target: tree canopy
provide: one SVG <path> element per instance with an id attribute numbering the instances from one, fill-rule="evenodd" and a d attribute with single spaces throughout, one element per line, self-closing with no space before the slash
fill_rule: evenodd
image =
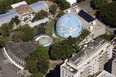
<path id="1" fill-rule="evenodd" d="M 15 43 L 19 43 L 19 42 L 23 41 L 24 33 L 20 31 L 16 31 L 18 32 L 15 32 L 13 39 L 13 40 Z"/>
<path id="2" fill-rule="evenodd" d="M 51 4 L 50 11 L 53 15 L 54 14 L 56 13 L 57 6 L 54 4 L 52 6 Z"/>
<path id="3" fill-rule="evenodd" d="M 86 0 L 77 0 L 77 2 L 81 2 Z"/>
<path id="4" fill-rule="evenodd" d="M 42 10 L 36 14 L 35 13 L 35 17 L 32 19 L 32 22 L 42 19 L 46 17 L 48 17 L 49 13 L 46 11 Z"/>
<path id="5" fill-rule="evenodd" d="M 35 51 L 35 52 L 31 54 L 31 56 L 36 57 L 39 59 L 49 59 L 49 56 L 48 51 L 45 47 L 41 47 L 39 48 Z"/>
<path id="6" fill-rule="evenodd" d="M 115 24 L 116 16 L 116 1 L 112 2 L 108 4 L 107 4 L 101 8 L 97 15 L 99 16 L 97 17 L 107 25 L 110 25 L 110 27 L 116 27 L 116 22 Z"/>
<path id="7" fill-rule="evenodd" d="M 94 9 L 99 9 L 104 6 L 104 5 L 108 3 L 108 1 L 106 0 L 92 0 L 91 3 L 92 1 L 92 5 Z"/>
<path id="8" fill-rule="evenodd" d="M 59 6 L 61 10 L 64 10 L 70 7 L 69 1 L 68 3 L 66 0 L 54 0 Z"/>
<path id="9" fill-rule="evenodd" d="M 49 66 L 49 62 L 46 60 L 50 58 L 49 57 L 48 51 L 45 47 L 41 47 L 39 48 L 35 51 L 29 56 L 26 58 L 26 69 L 27 69 L 32 73 L 38 73 L 38 72 L 42 74 L 46 74 L 48 70 Z"/>
<path id="10" fill-rule="evenodd" d="M 39 26 L 41 27 L 38 27 L 37 35 L 38 33 L 38 35 L 47 33 L 45 32 L 45 28 L 43 26 Z"/>
<path id="11" fill-rule="evenodd" d="M 34 37 L 33 29 L 29 26 L 26 24 L 27 25 L 23 25 L 16 29 L 15 32 L 17 31 L 21 31 L 23 33 L 25 33 L 21 35 L 23 35 L 23 39 L 21 39 L 25 42 L 32 40 Z M 21 38 L 22 38 L 22 37 L 21 36 Z"/>
<path id="12" fill-rule="evenodd" d="M 44 60 L 39 60 L 38 63 L 38 68 L 40 73 L 45 74 L 46 74 L 49 68 L 49 62 L 47 60 L 43 59 Z"/>
<path id="13" fill-rule="evenodd" d="M 54 60 L 65 59 L 70 58 L 74 52 L 75 53 L 76 53 L 80 51 L 81 49 L 82 48 L 78 46 L 79 43 L 87 37 L 90 33 L 88 30 L 84 29 L 82 32 L 82 33 L 79 37 L 75 38 L 73 38 L 69 37 L 69 38 L 57 43 L 58 44 L 53 44 L 50 49 L 50 58 Z"/>
<path id="14" fill-rule="evenodd" d="M 75 44 L 77 40 L 78 39 L 69 37 L 67 40 L 63 40 L 63 41 L 56 44 L 53 44 L 50 49 L 50 55 L 51 59 L 56 60 L 69 58 L 73 55 L 71 54 L 78 52 L 77 48 L 76 50 L 74 46 L 76 46 L 74 45 L 78 46 Z"/>
<path id="15" fill-rule="evenodd" d="M 55 17 L 59 18 L 65 14 L 66 13 L 62 11 Z"/>
<path id="16" fill-rule="evenodd" d="M 33 73 L 31 77 L 44 77 L 39 73 Z"/>
<path id="17" fill-rule="evenodd" d="M 107 41 L 111 41 L 114 37 L 114 35 L 111 35 L 106 33 L 100 36 L 100 37 L 107 40 Z"/>

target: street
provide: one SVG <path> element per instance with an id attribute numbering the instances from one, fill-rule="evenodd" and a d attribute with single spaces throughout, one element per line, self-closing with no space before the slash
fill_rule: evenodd
<path id="1" fill-rule="evenodd" d="M 6 59 L 3 53 L 3 51 L 4 50 L 0 49 L 0 65 L 2 66 L 2 70 L 0 72 L 0 77 L 21 77 L 21 74 L 16 73 L 19 71 L 19 69 L 15 67 L 15 66 L 8 62 L 10 61 Z"/>

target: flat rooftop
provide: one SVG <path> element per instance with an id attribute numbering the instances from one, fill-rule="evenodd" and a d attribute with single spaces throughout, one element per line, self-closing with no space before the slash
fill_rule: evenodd
<path id="1" fill-rule="evenodd" d="M 99 49 L 102 45 L 106 43 L 107 42 L 103 39 L 99 37 L 100 38 L 98 38 L 93 42 L 89 45 L 88 46 L 88 47 L 81 51 L 71 58 L 69 60 L 69 64 L 71 62 L 72 63 L 73 62 L 76 66 L 82 62 L 86 59 L 90 57 L 91 55 L 95 53 L 97 49 Z"/>
<path id="2" fill-rule="evenodd" d="M 17 6 L 16 11 L 21 15 L 27 13 L 32 13 L 33 10 L 32 9 L 29 5 L 22 5 L 18 7 Z"/>
<path id="3" fill-rule="evenodd" d="M 64 10 L 64 12 L 68 13 L 67 12 L 69 9 L 70 11 L 69 15 L 70 14 L 73 14 L 77 16 L 78 16 L 82 23 L 84 28 L 88 29 L 90 32 L 96 31 L 100 29 L 105 27 L 105 24 L 104 24 L 100 21 L 94 17 L 90 15 L 85 11 L 78 7 L 73 8 L 75 7 L 72 7 L 72 8 Z M 90 26 L 94 27 L 93 28 L 93 30 L 90 30 Z M 95 22 L 95 25 L 92 23 Z M 78 10 L 78 12 L 75 11 Z"/>
<path id="4" fill-rule="evenodd" d="M 39 11 L 50 7 L 45 3 L 47 2 L 43 1 L 39 1 L 35 3 L 34 3 L 30 5 L 29 5 L 33 10 L 35 12 L 39 12 Z"/>
<path id="5" fill-rule="evenodd" d="M 84 11 L 83 10 L 79 10 L 81 11 L 77 14 L 88 22 L 90 22 L 96 19 L 94 18 L 90 15 Z"/>
<path id="6" fill-rule="evenodd" d="M 7 42 L 5 47 L 7 52 L 11 52 L 12 53 L 19 58 L 24 59 L 28 56 L 39 47 L 38 43 L 34 41 L 30 41 L 22 44 L 17 44 L 12 41 L 8 41 L 10 42 Z"/>
<path id="7" fill-rule="evenodd" d="M 97 76 L 95 77 L 115 77 L 115 76 L 104 70 Z"/>
<path id="8" fill-rule="evenodd" d="M 0 23 L 3 23 L 9 21 L 16 16 L 20 16 L 19 15 L 16 11 L 10 11 L 12 12 L 8 12 L 4 14 L 1 14 L 0 17 Z"/>

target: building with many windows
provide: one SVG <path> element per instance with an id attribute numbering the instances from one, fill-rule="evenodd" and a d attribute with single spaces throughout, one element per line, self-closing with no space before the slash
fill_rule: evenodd
<path id="1" fill-rule="evenodd" d="M 116 77 L 116 57 L 112 62 L 112 74 Z"/>
<path id="2" fill-rule="evenodd" d="M 101 38 L 97 38 L 95 41 L 90 44 L 89 45 L 88 47 L 83 50 L 79 52 L 75 55 L 70 58 L 69 60 L 65 60 L 65 62 L 61 65 L 60 70 L 60 77 L 88 77 L 93 75 L 99 72 L 102 72 L 104 68 L 104 64 L 112 57 L 112 44 L 111 46 L 108 42 Z"/>
<path id="3" fill-rule="evenodd" d="M 100 74 L 95 77 L 115 77 L 115 76 L 104 70 L 100 73 Z"/>

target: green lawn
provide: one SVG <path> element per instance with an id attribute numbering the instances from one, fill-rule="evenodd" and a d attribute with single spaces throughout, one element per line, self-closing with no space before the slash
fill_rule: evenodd
<path id="1" fill-rule="evenodd" d="M 57 35 L 54 28 L 55 24 L 55 22 L 53 21 L 49 23 L 45 28 L 46 34 L 51 35 L 54 33 L 55 33 L 55 35 L 59 38 L 55 38 L 55 41 L 58 42 L 63 41 L 61 40 L 66 38 L 63 38 Z M 61 38 L 61 39 L 60 40 L 60 38 Z"/>
<path id="2" fill-rule="evenodd" d="M 54 63 L 50 65 L 50 68 L 55 69 L 58 64 L 56 63 Z"/>
<path id="3" fill-rule="evenodd" d="M 48 35 L 52 35 L 54 33 L 51 31 L 54 31 L 54 28 L 55 22 L 51 22 L 46 26 L 45 30 Z"/>
<path id="4" fill-rule="evenodd" d="M 0 64 L 0 70 L 2 70 L 2 66 Z"/>

